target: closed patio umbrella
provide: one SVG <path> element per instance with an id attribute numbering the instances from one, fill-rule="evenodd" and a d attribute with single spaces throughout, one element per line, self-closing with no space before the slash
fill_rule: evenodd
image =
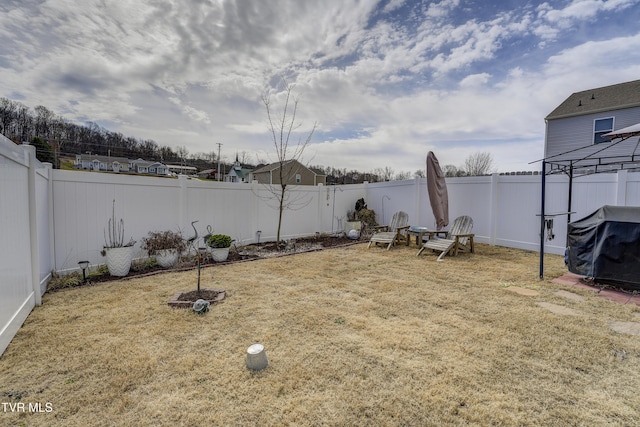
<path id="1" fill-rule="evenodd" d="M 427 156 L 426 163 L 427 188 L 432 209 L 436 222 L 438 232 L 449 223 L 448 200 L 448 193 L 444 174 L 441 169 L 438 161 L 434 153 L 430 151 Z"/>

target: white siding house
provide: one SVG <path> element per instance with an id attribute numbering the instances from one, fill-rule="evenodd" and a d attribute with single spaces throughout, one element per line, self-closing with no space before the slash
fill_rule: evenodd
<path id="1" fill-rule="evenodd" d="M 234 164 L 230 170 L 228 174 L 225 175 L 225 181 L 228 182 L 242 183 L 246 183 L 250 182 L 250 178 L 252 170 L 247 168 L 243 168 L 240 163 L 236 155 L 236 160 Z"/>

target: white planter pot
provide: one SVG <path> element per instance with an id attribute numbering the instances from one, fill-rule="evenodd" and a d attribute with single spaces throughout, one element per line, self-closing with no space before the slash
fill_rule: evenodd
<path id="1" fill-rule="evenodd" d="M 211 248 L 211 255 L 214 261 L 219 262 L 226 261 L 228 257 L 229 251 L 229 247 L 225 248 Z"/>
<path id="2" fill-rule="evenodd" d="M 110 275 L 120 277 L 126 276 L 129 272 L 132 259 L 132 251 L 133 247 L 120 247 L 116 248 L 105 248 L 108 268 Z"/>
<path id="3" fill-rule="evenodd" d="M 172 267 L 177 262 L 179 255 L 177 249 L 166 249 L 157 251 L 156 256 L 155 256 L 157 264 L 164 268 Z"/>
<path id="4" fill-rule="evenodd" d="M 360 238 L 360 234 L 362 227 L 362 222 L 360 221 L 347 221 L 346 224 L 345 229 L 345 233 L 348 238 L 354 240 L 356 240 Z"/>

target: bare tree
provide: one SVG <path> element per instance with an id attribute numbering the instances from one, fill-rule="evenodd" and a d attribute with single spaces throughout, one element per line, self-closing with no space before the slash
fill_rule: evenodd
<path id="1" fill-rule="evenodd" d="M 442 167 L 444 173 L 446 177 L 457 177 L 464 176 L 465 172 L 461 169 L 458 168 L 454 165 L 449 164 Z"/>
<path id="2" fill-rule="evenodd" d="M 415 171 L 413 176 L 416 177 L 423 178 L 427 175 L 425 175 L 425 170 L 423 169 L 419 169 Z"/>
<path id="3" fill-rule="evenodd" d="M 412 173 L 407 171 L 402 171 L 404 172 L 400 172 L 395 175 L 395 180 L 399 181 L 404 180 L 408 180 L 412 178 L 413 177 Z"/>
<path id="4" fill-rule="evenodd" d="M 281 234 L 283 213 L 285 209 L 299 209 L 307 205 L 311 200 L 302 200 L 291 195 L 289 189 L 289 184 L 295 184 L 295 177 L 299 172 L 297 165 L 299 165 L 304 151 L 310 142 L 317 125 L 315 122 L 305 139 L 299 138 L 297 142 L 291 141 L 296 138 L 295 131 L 300 128 L 301 124 L 296 122 L 299 99 L 292 93 L 293 87 L 283 79 L 283 91 L 284 99 L 282 110 L 276 113 L 272 105 L 270 96 L 267 92 L 262 95 L 262 100 L 265 106 L 267 114 L 271 139 L 275 149 L 278 167 L 277 186 L 267 186 L 270 192 L 277 202 L 278 208 L 278 225 L 276 243 L 279 248 Z"/>
<path id="5" fill-rule="evenodd" d="M 217 153 L 214 151 L 209 151 L 211 152 L 203 153 L 199 153 L 204 161 L 208 162 L 212 164 L 215 164 L 217 160 Z"/>
<path id="6" fill-rule="evenodd" d="M 238 160 L 241 165 L 247 165 L 249 161 L 249 152 L 245 150 L 241 150 L 237 155 Z"/>
<path id="7" fill-rule="evenodd" d="M 178 157 L 181 161 L 181 164 L 183 167 L 186 163 L 186 159 L 189 153 L 187 148 L 183 145 L 184 146 L 178 146 L 176 149 L 176 153 Z"/>
<path id="8" fill-rule="evenodd" d="M 493 172 L 493 158 L 490 152 L 477 152 L 468 156 L 465 160 L 463 168 L 465 172 L 468 176 L 474 176 L 485 175 L 489 174 Z"/>
<path id="9" fill-rule="evenodd" d="M 388 166 L 385 166 L 384 169 L 381 169 L 380 178 L 383 181 L 391 181 L 393 178 L 395 174 L 394 170 Z"/>

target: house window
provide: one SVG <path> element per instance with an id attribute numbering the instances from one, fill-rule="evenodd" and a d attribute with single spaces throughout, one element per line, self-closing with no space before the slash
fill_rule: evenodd
<path id="1" fill-rule="evenodd" d="M 301 176 L 300 174 L 296 174 L 295 179 L 296 183 L 299 183 L 297 184 L 301 183 Z"/>
<path id="2" fill-rule="evenodd" d="M 610 140 L 602 136 L 613 131 L 614 119 L 613 117 L 608 118 L 598 119 L 594 120 L 594 144 L 610 142 Z"/>

